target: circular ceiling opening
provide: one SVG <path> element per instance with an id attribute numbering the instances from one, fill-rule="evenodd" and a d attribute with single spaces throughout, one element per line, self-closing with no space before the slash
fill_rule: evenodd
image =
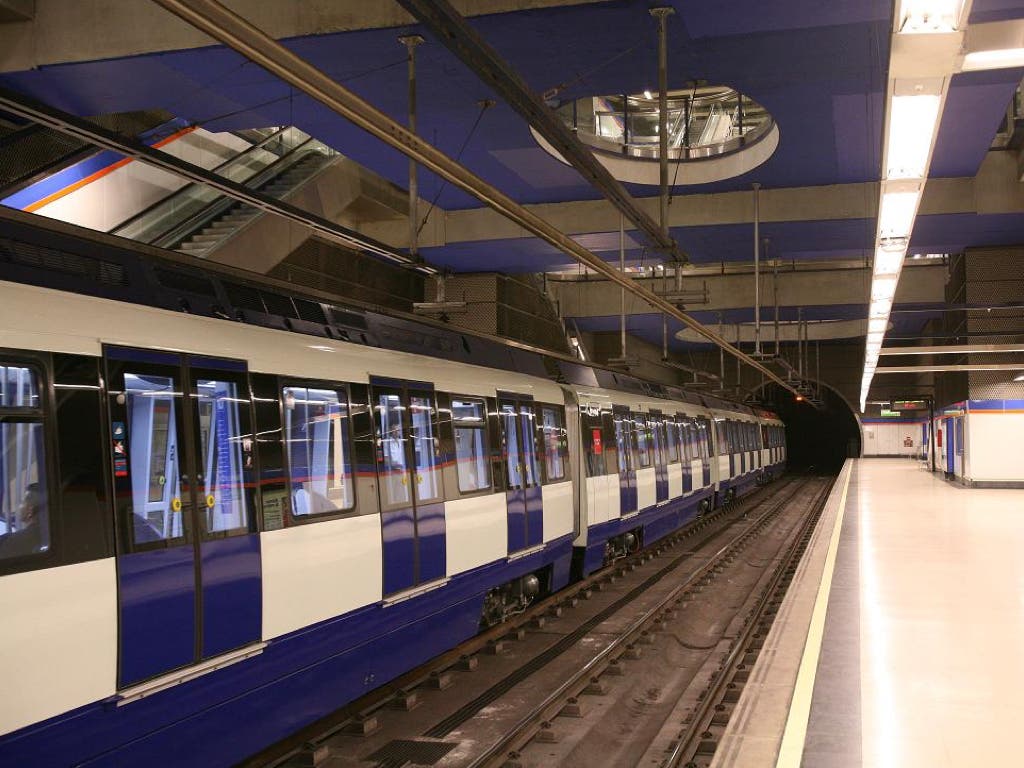
<path id="1" fill-rule="evenodd" d="M 671 184 L 698 184 L 736 177 L 755 168 L 767 160 L 778 145 L 779 131 L 769 112 L 761 105 L 731 88 L 720 86 L 706 86 L 689 90 L 669 91 L 667 115 L 668 152 Z M 618 180 L 656 186 L 659 182 L 659 106 L 657 93 L 646 91 L 640 94 L 584 97 L 561 104 L 555 111 Z M 553 147 L 534 131 L 533 136 L 545 150 L 560 160 L 565 161 Z"/>

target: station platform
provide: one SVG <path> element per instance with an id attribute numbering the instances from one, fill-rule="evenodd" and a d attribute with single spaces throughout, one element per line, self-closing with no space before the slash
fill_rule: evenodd
<path id="1" fill-rule="evenodd" d="M 970 489 L 949 482 L 913 461 L 901 459 L 860 459 L 847 461 L 711 765 L 719 767 L 842 768 L 857 766 L 897 768 L 1020 765 L 1020 727 L 1024 714 L 1020 691 L 1024 682 L 1024 556 L 1024 490 Z"/>

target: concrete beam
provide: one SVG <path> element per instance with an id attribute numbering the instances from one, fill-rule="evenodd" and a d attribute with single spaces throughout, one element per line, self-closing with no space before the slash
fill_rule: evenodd
<path id="1" fill-rule="evenodd" d="M 861 268 L 779 271 L 779 306 L 818 306 L 868 303 L 872 276 L 870 267 Z M 548 287 L 559 303 L 561 314 L 566 317 L 593 317 L 617 314 L 620 298 L 620 288 L 606 281 L 548 280 Z M 683 280 L 683 289 L 696 289 L 706 280 L 710 303 L 687 306 L 688 311 L 723 310 L 754 307 L 754 290 L 753 273 L 721 275 L 701 275 Z M 943 302 L 946 271 L 944 263 L 920 265 L 908 261 L 898 285 L 895 303 L 920 303 Z M 762 303 L 763 318 L 770 318 L 772 314 L 772 275 L 767 267 L 761 274 L 761 296 L 770 298 Z M 644 314 L 658 311 L 637 297 L 627 294 L 626 308 L 627 314 Z M 660 290 L 662 280 L 658 278 L 638 280 L 652 290 Z"/>
<path id="2" fill-rule="evenodd" d="M 147 0 L 35 0 L 35 16 L 29 20 L 0 26 L 0 72 L 19 71 L 47 65 L 113 58 L 212 45 L 211 39 Z M 310 0 L 283 2 L 272 0 L 227 0 L 226 5 L 273 37 L 280 38 L 411 25 L 416 22 L 397 3 L 360 0 Z M 453 0 L 461 15 L 474 16 L 550 7 L 590 4 L 607 0 Z M 0 8 L 29 5 L 31 0 L 1 0 Z"/>
<path id="3" fill-rule="evenodd" d="M 33 18 L 35 10 L 35 0 L 0 0 L 0 24 L 12 22 L 18 22 L 30 20 Z"/>
<path id="4" fill-rule="evenodd" d="M 1013 153 L 993 151 L 988 153 L 976 177 L 929 179 L 918 215 L 974 213 L 983 214 L 1024 212 L 1024 185 L 1018 181 L 1016 159 Z M 879 191 L 877 182 L 760 190 L 761 223 L 874 218 L 877 214 Z M 423 248 L 448 244 L 529 237 L 527 233 L 490 209 L 449 210 L 442 216 L 434 214 L 419 243 Z M 752 194 L 745 190 L 736 192 L 677 196 L 669 211 L 669 225 L 673 227 L 706 226 L 751 223 L 753 216 Z M 527 207 L 560 229 L 572 235 L 611 231 L 619 215 L 607 201 L 595 200 L 531 205 Z M 396 247 L 403 246 L 407 236 L 402 226 L 386 221 L 367 226 L 366 234 Z M 637 198 L 637 204 L 653 215 L 657 215 L 658 197 Z"/>

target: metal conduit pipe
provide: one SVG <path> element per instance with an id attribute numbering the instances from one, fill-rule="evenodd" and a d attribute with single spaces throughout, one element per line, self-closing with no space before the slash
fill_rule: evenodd
<path id="1" fill-rule="evenodd" d="M 739 350 L 722 337 L 653 292 L 639 285 L 542 218 L 500 191 L 430 144 L 424 141 L 309 63 L 215 0 L 152 0 L 170 12 L 238 52 L 390 146 L 417 160 L 420 165 L 480 200 L 521 227 L 642 299 L 655 309 L 665 312 L 742 362 L 764 373 L 767 377 L 795 395 L 799 393 L 777 374 Z"/>
<path id="2" fill-rule="evenodd" d="M 759 195 L 760 183 L 755 182 L 751 185 L 753 189 L 754 221 L 754 294 L 755 314 L 754 337 L 755 342 L 754 353 L 758 358 L 761 354 L 760 327 L 761 323 L 760 312 L 760 273 L 759 269 L 760 255 L 759 222 Z"/>
<path id="3" fill-rule="evenodd" d="M 659 137 L 659 203 L 660 223 L 664 237 L 669 239 L 668 218 L 668 129 L 667 121 L 668 113 L 667 78 L 667 17 L 674 12 L 672 7 L 655 7 L 649 12 L 658 20 L 658 63 L 659 109 L 658 123 Z"/>

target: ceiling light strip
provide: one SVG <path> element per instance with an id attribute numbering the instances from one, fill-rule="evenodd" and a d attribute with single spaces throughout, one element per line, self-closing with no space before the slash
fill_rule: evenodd
<path id="1" fill-rule="evenodd" d="M 889 321 L 896 290 L 925 185 L 949 85 L 963 42 L 964 28 L 972 0 L 899 0 L 896 7 L 890 53 L 881 181 L 864 363 L 859 407 L 864 411 Z"/>

